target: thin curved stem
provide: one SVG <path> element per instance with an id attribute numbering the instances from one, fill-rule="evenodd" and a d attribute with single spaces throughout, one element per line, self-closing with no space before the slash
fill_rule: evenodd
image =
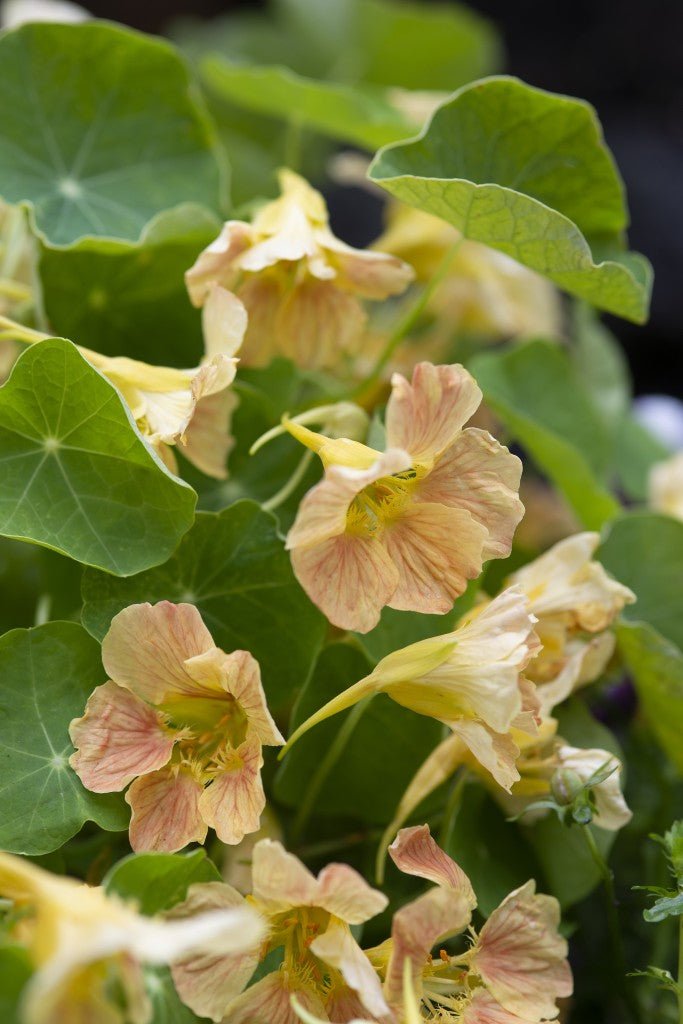
<path id="1" fill-rule="evenodd" d="M 282 505 L 291 495 L 297 488 L 304 476 L 314 456 L 312 451 L 306 450 L 303 455 L 296 468 L 288 480 L 278 492 L 266 501 L 262 502 L 262 508 L 267 511 L 273 511 Z"/>

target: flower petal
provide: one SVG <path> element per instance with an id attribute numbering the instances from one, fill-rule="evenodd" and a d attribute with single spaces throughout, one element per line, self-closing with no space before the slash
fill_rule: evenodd
<path id="1" fill-rule="evenodd" d="M 219 235 L 199 256 L 192 267 L 185 274 L 185 281 L 191 302 L 197 307 L 202 306 L 210 290 L 212 284 L 217 283 L 227 288 L 231 288 L 239 273 L 236 263 L 237 257 L 252 244 L 253 231 L 250 225 L 240 221 L 229 221 L 224 226 Z"/>
<path id="2" fill-rule="evenodd" d="M 353 937 L 347 924 L 333 918 L 325 932 L 314 939 L 310 946 L 311 952 L 328 965 L 340 971 L 346 983 L 357 993 L 363 1004 L 372 1015 L 380 1017 L 388 1013 L 389 1009 L 382 993 L 382 989 L 378 976 L 367 957 Z"/>
<path id="3" fill-rule="evenodd" d="M 247 717 L 250 731 L 254 732 L 263 745 L 279 745 L 284 743 L 284 739 L 269 712 L 262 684 L 259 664 L 248 651 L 236 651 L 228 655 L 224 655 L 223 666 L 223 686 L 237 701 Z"/>
<path id="4" fill-rule="evenodd" d="M 202 312 L 202 322 L 206 357 L 210 359 L 218 355 L 234 357 L 241 345 L 247 328 L 248 318 L 246 308 L 237 296 L 217 284 L 211 284 Z"/>
<path id="5" fill-rule="evenodd" d="M 280 842 L 265 839 L 256 844 L 253 854 L 252 876 L 253 896 L 259 901 L 285 908 L 300 906 L 317 906 L 318 881 L 296 856 L 287 852 Z"/>
<path id="6" fill-rule="evenodd" d="M 147 603 L 128 606 L 115 616 L 102 645 L 103 662 L 106 670 L 113 680 L 152 704 L 160 704 L 169 694 L 198 695 L 198 685 L 185 670 L 185 661 L 213 647 L 213 641 L 196 608 L 188 604 L 174 604 L 164 601 L 153 606 Z"/>
<path id="7" fill-rule="evenodd" d="M 296 987 L 296 979 L 289 979 L 283 970 L 276 970 L 246 989 L 239 997 L 231 1003 L 225 1021 L 231 1024 L 299 1024 L 299 1018 L 292 1005 L 292 996 L 296 997 L 297 1002 L 308 1012 L 323 1021 L 328 1019 L 322 1002 L 318 995 L 309 988 Z"/>
<path id="8" fill-rule="evenodd" d="M 471 969 L 479 975 L 490 992 L 506 1010 L 530 1021 L 537 1021 L 558 1016 L 557 999 L 571 995 L 573 988 L 571 971 L 567 959 L 567 941 L 559 935 L 560 911 L 556 898 L 535 894 L 535 881 L 529 881 L 522 887 L 509 894 L 487 920 L 471 952 L 469 961 Z"/>
<path id="9" fill-rule="evenodd" d="M 353 248 L 335 237 L 329 229 L 323 228 L 318 230 L 316 237 L 318 242 L 326 251 L 338 273 L 339 284 L 358 295 L 368 299 L 379 300 L 403 293 L 416 276 L 413 268 L 398 257 L 375 250 L 361 250 Z"/>
<path id="10" fill-rule="evenodd" d="M 573 770 L 585 784 L 598 770 L 606 767 L 616 769 L 606 779 L 593 788 L 596 805 L 596 813 L 593 820 L 597 826 L 610 831 L 617 831 L 631 820 L 632 814 L 627 805 L 621 790 L 621 764 L 618 759 L 607 751 L 599 749 L 579 749 L 563 743 L 559 748 L 557 754 L 560 766 Z"/>
<path id="11" fill-rule="evenodd" d="M 389 603 L 395 591 L 398 579 L 397 570 L 381 541 L 373 537 L 368 538 L 342 534 L 311 547 L 293 549 L 291 557 L 294 573 L 310 599 L 321 609 L 331 623 L 341 628 L 366 633 L 378 623 L 382 608 Z"/>
<path id="12" fill-rule="evenodd" d="M 259 951 L 257 947 L 243 953 L 227 954 L 207 952 L 186 957 L 172 966 L 173 982 L 182 1001 L 197 1015 L 219 1021 L 223 1019 L 228 1006 L 246 987 L 259 961 Z M 173 908 L 167 916 L 172 919 L 183 919 L 212 910 L 246 907 L 246 900 L 235 890 L 220 882 L 194 884 L 190 887 L 185 901 Z"/>
<path id="13" fill-rule="evenodd" d="M 392 377 L 392 393 L 387 406 L 386 416 L 387 446 L 403 448 L 411 454 L 413 461 L 430 463 L 450 446 L 481 403 L 482 394 L 473 377 L 460 365 L 435 366 L 427 362 L 421 362 L 414 369 L 411 383 L 398 373 Z"/>
<path id="14" fill-rule="evenodd" d="M 206 475 L 216 479 L 223 479 L 227 478 L 226 460 L 235 443 L 230 431 L 232 415 L 238 404 L 238 399 L 234 392 L 227 389 L 218 393 L 201 398 L 197 403 L 194 414 L 186 431 L 182 448 L 182 452 L 186 459 Z"/>
<path id="15" fill-rule="evenodd" d="M 425 825 L 401 829 L 396 838 L 389 848 L 389 853 L 396 866 L 404 873 L 431 881 L 438 885 L 462 893 L 468 907 L 474 908 L 477 901 L 469 878 L 456 862 L 441 849 L 431 835 L 429 826 Z"/>
<path id="16" fill-rule="evenodd" d="M 473 518 L 489 531 L 484 547 L 484 558 L 503 558 L 509 555 L 515 530 L 525 511 L 518 494 L 522 470 L 521 460 L 511 453 L 486 431 L 467 427 L 441 456 L 432 470 L 420 485 L 419 491 L 420 501 L 440 503 L 469 511 Z"/>
<path id="17" fill-rule="evenodd" d="M 359 925 L 383 911 L 388 903 L 387 896 L 371 887 L 359 873 L 346 864 L 334 863 L 323 868 L 318 877 L 318 905 L 348 924 Z"/>
<path id="18" fill-rule="evenodd" d="M 265 797 L 261 776 L 263 761 L 260 741 L 255 736 L 243 743 L 225 759 L 225 770 L 220 772 L 202 793 L 199 799 L 199 812 L 207 825 L 215 829 L 219 839 L 229 845 L 236 845 L 248 834 L 259 830 L 261 815 L 265 806 Z"/>
<path id="19" fill-rule="evenodd" d="M 192 842 L 203 843 L 207 833 L 207 825 L 202 819 L 199 809 L 199 799 L 204 787 L 187 771 L 167 768 L 139 778 L 133 782 L 125 797 L 132 810 L 129 834 L 131 846 L 135 852 L 147 852 L 151 851 L 176 852 Z"/>
<path id="20" fill-rule="evenodd" d="M 399 582 L 388 604 L 391 608 L 429 613 L 446 613 L 451 609 L 455 599 L 463 593 L 469 580 L 477 577 L 481 572 L 486 530 L 466 511 L 435 504 L 426 504 L 414 502 L 388 526 L 384 538 L 388 554 L 398 570 Z"/>
<path id="21" fill-rule="evenodd" d="M 460 1010 L 459 1024 L 522 1024 L 521 1019 L 515 1014 L 509 1012 L 494 999 L 486 989 L 480 988 L 474 990 L 471 996 Z"/>
<path id="22" fill-rule="evenodd" d="M 520 750 L 509 735 L 495 732 L 482 723 L 471 720 L 462 719 L 451 723 L 451 728 L 463 741 L 480 764 L 489 771 L 497 783 L 508 792 L 520 776 L 515 764 Z"/>
<path id="23" fill-rule="evenodd" d="M 169 761 L 175 741 L 174 735 L 162 727 L 162 720 L 156 711 L 132 693 L 110 681 L 94 690 L 87 703 L 84 716 L 71 722 L 69 733 L 76 750 L 69 761 L 86 788 L 94 792 L 112 792 L 122 790 L 135 778 L 163 767 Z"/>
<path id="24" fill-rule="evenodd" d="M 310 277 L 292 287 L 278 309 L 275 329 L 279 351 L 299 366 L 310 369 L 332 368 L 338 365 L 342 357 L 357 350 L 367 319 L 366 313 L 355 296 L 339 288 L 335 282 L 318 280 Z"/>

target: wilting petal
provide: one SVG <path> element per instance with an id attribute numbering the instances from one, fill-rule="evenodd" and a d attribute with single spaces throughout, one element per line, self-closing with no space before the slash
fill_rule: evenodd
<path id="1" fill-rule="evenodd" d="M 403 1002 L 405 961 L 410 963 L 412 985 L 417 993 L 421 992 L 423 971 L 427 964 L 432 947 L 437 943 L 464 931 L 471 919 L 471 910 L 468 896 L 465 891 L 438 887 L 399 909 L 393 917 L 391 954 L 386 974 L 385 991 L 392 1008 L 400 1006 Z"/>
<path id="2" fill-rule="evenodd" d="M 207 951 L 184 958 L 172 967 L 173 980 L 181 1000 L 196 1014 L 217 1021 L 222 1020 L 228 1006 L 246 987 L 259 961 L 259 952 L 256 944 L 252 949 L 243 953 L 225 954 Z M 172 909 L 168 916 L 172 919 L 183 919 L 212 910 L 246 907 L 245 899 L 231 887 L 219 882 L 191 885 L 186 900 Z"/>
<path id="3" fill-rule="evenodd" d="M 514 532 L 525 511 L 518 495 L 522 466 L 521 460 L 485 431 L 467 427 L 438 460 L 434 468 L 419 486 L 419 496 L 422 501 L 439 503 L 469 511 L 473 518 L 485 527 L 488 533 L 484 546 L 484 558 L 507 557 L 510 553 Z"/>
<path id="4" fill-rule="evenodd" d="M 482 397 L 481 391 L 470 374 L 461 365 L 437 366 L 424 361 L 415 367 L 410 385 L 399 373 L 392 377 L 392 393 L 387 406 L 386 420 L 388 446 L 403 448 L 410 452 L 414 462 L 431 462 L 450 446 L 478 407 Z"/>
<path id="5" fill-rule="evenodd" d="M 599 534 L 586 532 L 569 537 L 559 542 L 538 558 L 518 571 L 510 578 L 510 582 L 518 583 L 529 597 L 532 610 L 538 617 L 559 613 L 571 613 L 580 628 L 592 632 L 597 632 L 608 627 L 625 605 L 635 600 L 635 595 L 626 587 L 609 577 L 600 563 L 591 559 L 600 541 Z"/>
<path id="6" fill-rule="evenodd" d="M 511 721 L 511 727 L 529 736 L 536 736 L 543 721 L 542 706 L 536 685 L 525 677 L 520 675 L 518 684 L 522 702 L 521 712 Z"/>
<path id="7" fill-rule="evenodd" d="M 388 903 L 387 897 L 377 890 L 370 887 L 362 876 L 348 865 L 333 863 L 323 868 L 318 877 L 318 889 L 317 904 L 350 925 L 359 925 L 383 911 Z"/>
<path id="8" fill-rule="evenodd" d="M 389 602 L 390 607 L 401 610 L 411 610 L 426 613 L 444 613 L 450 610 L 456 598 L 463 593 L 469 580 L 478 577 L 482 568 L 482 553 L 487 531 L 466 511 L 437 504 L 412 503 L 396 520 L 389 524 L 384 536 L 387 552 L 400 573 L 398 585 Z"/>
<path id="9" fill-rule="evenodd" d="M 571 995 L 573 988 L 571 971 L 567 959 L 567 941 L 559 935 L 560 911 L 557 900 L 549 896 L 535 894 L 535 882 L 529 881 L 522 887 L 509 894 L 487 920 L 470 954 L 469 965 L 482 979 L 487 988 L 506 1010 L 532 1022 L 558 1016 L 557 999 Z"/>
<path id="10" fill-rule="evenodd" d="M 511 1013 L 498 1003 L 486 989 L 480 988 L 474 991 L 469 999 L 460 1007 L 458 1021 L 462 1024 L 524 1024 L 516 1014 Z"/>
<path id="11" fill-rule="evenodd" d="M 94 690 L 87 703 L 84 716 L 71 722 L 69 733 L 76 750 L 69 761 L 88 790 L 102 793 L 122 790 L 135 778 L 163 767 L 169 760 L 175 741 L 174 735 L 163 727 L 161 718 L 156 711 L 129 691 L 110 681 Z"/>
<path id="12" fill-rule="evenodd" d="M 248 325 L 246 335 L 240 353 L 242 366 L 267 366 L 277 353 L 277 316 L 286 291 L 286 281 L 279 276 L 255 275 L 249 277 L 240 284 L 238 294 L 248 311 Z"/>
<path id="13" fill-rule="evenodd" d="M 277 315 L 276 326 L 278 346 L 280 352 L 298 365 L 309 369 L 328 368 L 338 365 L 341 357 L 356 351 L 366 323 L 367 315 L 354 295 L 342 290 L 333 282 L 308 278 L 293 287 L 282 302 Z"/>
<path id="14" fill-rule="evenodd" d="M 606 631 L 595 636 L 588 641 L 582 639 L 570 640 L 566 642 L 564 651 L 565 659 L 564 663 L 554 678 L 537 686 L 537 694 L 541 704 L 542 714 L 549 715 L 554 708 L 580 687 L 594 681 L 602 674 L 614 651 L 616 639 L 612 632 Z M 537 661 L 531 668 L 536 667 Z"/>
<path id="15" fill-rule="evenodd" d="M 425 825 L 401 829 L 395 840 L 389 848 L 390 856 L 398 868 L 404 873 L 425 879 L 445 888 L 451 889 L 462 894 L 468 907 L 473 909 L 477 902 L 470 880 L 463 870 L 438 845 L 431 835 L 429 826 Z"/>
<path id="16" fill-rule="evenodd" d="M 283 909 L 299 906 L 315 906 L 318 893 L 318 882 L 298 858 L 286 851 L 280 842 L 265 839 L 256 844 L 253 855 L 252 877 L 253 881 L 253 895 L 257 900 L 274 905 L 274 909 L 279 906 Z"/>
<path id="17" fill-rule="evenodd" d="M 215 829 L 219 839 L 229 845 L 236 845 L 248 834 L 258 830 L 262 813 L 265 806 L 265 796 L 260 772 L 263 764 L 260 741 L 254 737 L 247 740 L 223 759 L 224 768 L 202 793 L 199 799 L 199 811 L 206 824 Z"/>
<path id="18" fill-rule="evenodd" d="M 676 518 L 683 519 L 683 452 L 678 452 L 670 457 L 653 465 L 649 473 L 648 486 L 649 507 L 659 512 Z"/>
<path id="19" fill-rule="evenodd" d="M 348 925 L 333 919 L 324 933 L 314 939 L 310 946 L 311 952 L 325 963 L 340 971 L 345 981 L 358 995 L 365 1007 L 375 1016 L 383 1016 L 389 1009 L 382 994 L 382 988 L 378 977 L 370 962 L 353 937 Z"/>
<path id="20" fill-rule="evenodd" d="M 374 250 L 363 250 L 355 249 L 335 237 L 329 229 L 320 229 L 316 236 L 319 243 L 326 251 L 337 271 L 339 284 L 358 295 L 368 299 L 379 300 L 403 293 L 415 277 L 414 269 L 398 257 Z"/>
<path id="21" fill-rule="evenodd" d="M 226 463 L 227 457 L 234 445 L 234 440 L 230 431 L 232 415 L 238 404 L 238 399 L 233 391 L 226 390 L 200 399 L 197 404 L 191 421 L 186 431 L 182 451 L 185 457 L 204 474 L 215 479 L 225 479 L 227 475 Z"/>
<path id="22" fill-rule="evenodd" d="M 248 318 L 245 306 L 235 294 L 215 284 L 210 287 L 202 315 L 202 322 L 206 357 L 210 359 L 217 355 L 234 356 L 241 346 L 247 327 Z"/>
<path id="23" fill-rule="evenodd" d="M 489 771 L 498 784 L 509 792 L 513 784 L 519 780 L 520 776 L 515 764 L 520 750 L 509 735 L 497 733 L 487 728 L 484 724 L 471 720 L 462 719 L 451 723 L 451 728 L 467 746 L 478 762 Z"/>
<path id="24" fill-rule="evenodd" d="M 276 970 L 246 989 L 230 1006 L 225 1021 L 231 1024 L 299 1024 L 299 1018 L 292 1006 L 292 995 L 296 997 L 297 1002 L 307 1011 L 323 1021 L 327 1020 L 323 1003 L 317 994 L 309 988 L 296 987 L 296 979 L 289 980 L 283 970 Z"/>
<path id="25" fill-rule="evenodd" d="M 311 547 L 293 549 L 291 557 L 293 569 L 298 580 L 310 598 L 333 624 L 341 628 L 366 633 L 378 623 L 382 608 L 388 604 L 396 588 L 398 573 L 383 545 L 377 538 L 348 535 L 340 535 Z"/>
<path id="26" fill-rule="evenodd" d="M 213 641 L 196 608 L 188 604 L 174 604 L 164 601 L 153 606 L 147 603 L 129 606 L 115 616 L 102 645 L 103 662 L 106 670 L 113 680 L 152 704 L 160 704 L 169 694 L 198 695 L 198 686 L 185 669 L 185 661 L 213 647 Z"/>
<path id="27" fill-rule="evenodd" d="M 253 233 L 250 225 L 239 221 L 229 221 L 224 226 L 219 236 L 200 254 L 195 263 L 185 274 L 185 281 L 191 302 L 197 307 L 202 306 L 213 284 L 216 283 L 230 289 L 235 281 L 239 272 L 235 264 L 236 258 L 251 245 Z"/>
<path id="28" fill-rule="evenodd" d="M 614 769 L 610 775 L 602 782 L 592 788 L 596 804 L 596 813 L 593 820 L 596 825 L 606 830 L 617 831 L 631 820 L 632 814 L 626 803 L 621 790 L 621 764 L 618 759 L 607 751 L 599 749 L 580 749 L 562 743 L 557 753 L 559 765 L 575 772 L 584 784 L 600 769 Z"/>
<path id="29" fill-rule="evenodd" d="M 163 851 L 171 853 L 182 849 L 191 842 L 203 843 L 207 833 L 207 826 L 199 812 L 199 800 L 203 790 L 202 785 L 187 771 L 168 768 L 144 776 L 134 781 L 124 797 L 131 807 L 132 813 L 129 834 L 131 846 L 135 852 Z"/>
<path id="30" fill-rule="evenodd" d="M 313 546 L 346 532 L 349 509 L 354 498 L 368 486 L 380 479 L 409 469 L 411 464 L 410 457 L 407 452 L 397 449 L 392 449 L 379 455 L 370 465 L 359 468 L 343 465 L 332 465 L 327 469 L 323 481 L 310 490 L 301 502 L 296 519 L 287 537 L 287 549 L 291 550 Z M 354 536 L 361 537 L 359 530 Z M 328 448 L 333 446 L 335 442 L 330 442 Z"/>
<path id="31" fill-rule="evenodd" d="M 325 1002 L 327 1017 L 332 1024 L 375 1024 L 375 1021 L 367 1021 L 367 1010 L 354 990 L 345 985 L 339 985 L 333 989 Z M 313 1017 L 296 1004 L 294 999 L 294 1007 L 303 1021 L 318 1024 L 320 1019 Z"/>

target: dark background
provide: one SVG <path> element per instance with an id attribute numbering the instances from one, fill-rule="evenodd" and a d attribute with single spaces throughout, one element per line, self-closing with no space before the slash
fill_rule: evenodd
<path id="1" fill-rule="evenodd" d="M 502 34 L 507 50 L 506 70 L 537 86 L 587 99 L 595 105 L 627 186 L 632 219 L 630 246 L 647 255 L 655 267 L 655 286 L 651 319 L 644 329 L 614 320 L 611 325 L 626 348 L 635 379 L 636 393 L 663 392 L 683 397 L 683 375 L 679 371 L 679 345 L 683 344 L 683 0 L 576 0 L 552 3 L 547 0 L 471 0 L 468 6 L 492 19 Z M 96 16 L 110 18 L 146 31 L 159 32 L 177 15 L 206 16 L 264 6 L 247 0 L 92 0 L 86 5 Z"/>

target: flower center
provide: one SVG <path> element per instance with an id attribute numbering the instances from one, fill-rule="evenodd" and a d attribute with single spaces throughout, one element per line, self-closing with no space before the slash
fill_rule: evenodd
<path id="1" fill-rule="evenodd" d="M 419 467 L 411 469 L 382 478 L 367 486 L 354 498 L 347 512 L 347 532 L 359 535 L 370 536 L 378 534 L 388 523 L 401 517 L 411 502 L 417 484 L 424 474 Z"/>
<path id="2" fill-rule="evenodd" d="M 184 696 L 171 699 L 158 707 L 168 716 L 170 728 L 184 732 L 184 737 L 178 746 L 178 753 L 182 759 L 190 759 L 204 765 L 226 746 L 237 749 L 246 737 L 248 721 L 247 716 L 242 708 L 232 695 L 226 693 L 213 696 Z"/>

